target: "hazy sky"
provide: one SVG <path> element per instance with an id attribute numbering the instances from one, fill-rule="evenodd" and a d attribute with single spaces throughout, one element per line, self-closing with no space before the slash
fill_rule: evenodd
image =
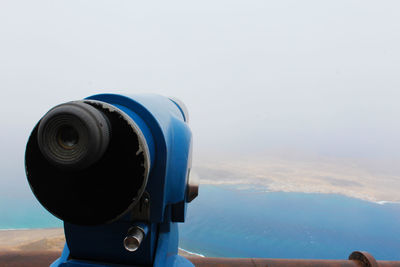
<path id="1" fill-rule="evenodd" d="M 23 152 L 30 130 L 47 110 L 58 103 L 79 99 L 99 92 L 132 93 L 152 92 L 180 98 L 188 105 L 195 142 L 195 156 L 211 151 L 232 156 L 244 153 L 276 153 L 284 151 L 335 157 L 364 158 L 395 160 L 400 159 L 399 91 L 400 87 L 400 3 L 396 1 L 337 1 L 304 0 L 256 1 L 163 1 L 159 2 L 114 0 L 106 1 L 95 0 L 85 1 L 0 0 L 0 87 L 1 93 L 0 178 L 23 175 Z"/>

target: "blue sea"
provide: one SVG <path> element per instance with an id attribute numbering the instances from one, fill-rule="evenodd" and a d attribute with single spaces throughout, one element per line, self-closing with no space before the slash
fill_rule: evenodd
<path id="1" fill-rule="evenodd" d="M 400 260 L 400 204 L 379 204 L 338 195 L 273 192 L 266 192 L 255 187 L 242 188 L 233 186 L 221 186 L 201 185 L 199 197 L 189 204 L 186 223 L 180 225 L 180 246 L 186 250 L 207 256 L 228 257 L 308 258 L 323 259 L 346 259 L 352 251 L 361 250 L 370 252 L 378 260 Z M 0 195 L 0 229 L 63 227 L 61 221 L 48 214 L 32 196 L 12 199 L 8 196 Z"/>

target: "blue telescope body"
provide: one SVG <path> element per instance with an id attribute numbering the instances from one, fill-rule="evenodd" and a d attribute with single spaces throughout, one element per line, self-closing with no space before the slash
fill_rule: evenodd
<path id="1" fill-rule="evenodd" d="M 186 108 L 180 101 L 156 95 L 138 95 L 130 97 L 114 94 L 101 94 L 92 96 L 80 101 L 74 101 L 59 105 L 50 110 L 33 129 L 26 148 L 25 161 L 27 177 L 32 190 L 39 202 L 51 213 L 64 221 L 64 227 L 66 242 L 62 255 L 51 266 L 55 267 L 134 266 L 193 266 L 191 262 L 178 255 L 178 230 L 177 223 L 184 222 L 187 203 L 197 196 L 198 185 L 189 179 L 191 164 L 192 135 L 188 123 L 188 114 Z"/>

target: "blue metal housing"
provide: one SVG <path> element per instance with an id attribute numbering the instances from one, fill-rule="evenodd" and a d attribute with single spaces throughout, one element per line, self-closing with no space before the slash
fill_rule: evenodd
<path id="1" fill-rule="evenodd" d="M 97 226 L 83 226 L 75 225 L 65 222 L 64 227 L 66 239 L 66 244 L 61 257 L 50 266 L 61 266 L 137 266 L 141 265 L 162 266 L 194 266 L 186 259 L 177 255 L 178 249 L 178 229 L 177 222 L 183 222 L 187 203 L 186 194 L 190 164 L 190 159 L 192 136 L 182 108 L 174 101 L 166 97 L 155 95 L 139 95 L 130 97 L 113 94 L 102 94 L 89 97 L 86 99 L 108 103 L 130 117 L 141 130 L 148 148 L 150 161 L 150 172 L 145 190 L 150 199 L 150 217 L 144 221 L 134 221 L 131 211 L 113 223 Z M 148 228 L 148 233 L 137 251 L 129 252 L 123 247 L 123 241 L 129 229 L 137 223 L 145 223 Z"/>

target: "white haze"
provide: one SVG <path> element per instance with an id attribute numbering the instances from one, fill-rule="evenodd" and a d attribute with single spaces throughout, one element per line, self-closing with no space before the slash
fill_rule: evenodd
<path id="1" fill-rule="evenodd" d="M 400 163 L 400 92 L 400 3 L 396 1 L 322 1 L 318 0 L 290 1 L 125 1 L 121 0 L 35 1 L 1 0 L 0 5 L 0 88 L 1 92 L 0 119 L 0 187 L 13 179 L 12 187 L 26 186 L 23 170 L 23 153 L 30 130 L 45 112 L 54 105 L 103 92 L 126 93 L 155 93 L 181 98 L 189 108 L 194 141 L 195 162 L 204 156 L 253 157 L 260 155 L 290 155 L 365 160 L 396 171 Z"/>

